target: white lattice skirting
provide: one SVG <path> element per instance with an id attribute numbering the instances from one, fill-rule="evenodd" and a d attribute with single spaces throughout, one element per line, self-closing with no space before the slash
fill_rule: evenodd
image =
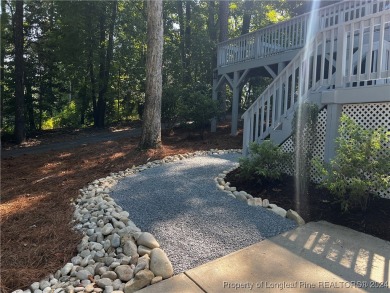
<path id="1" fill-rule="evenodd" d="M 386 128 L 390 131 L 390 102 L 388 103 L 375 103 L 353 104 L 347 104 L 343 105 L 342 113 L 347 115 L 360 125 L 367 129 L 369 128 L 376 129 L 382 126 Z M 326 107 L 319 112 L 317 127 L 317 137 L 314 149 L 314 156 L 323 159 L 324 157 L 327 112 Z M 281 146 L 283 151 L 288 152 L 294 152 L 294 145 L 290 136 Z M 321 179 L 312 169 L 310 172 L 311 180 L 318 183 Z M 390 199 L 390 189 L 388 190 L 379 191 L 380 196 L 386 198 Z M 287 174 L 293 175 L 293 170 L 286 170 Z M 389 143 L 386 147 L 390 147 Z"/>

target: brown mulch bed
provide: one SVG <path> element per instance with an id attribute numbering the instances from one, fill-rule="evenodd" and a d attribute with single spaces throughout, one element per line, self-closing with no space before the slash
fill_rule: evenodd
<path id="1" fill-rule="evenodd" d="M 348 227 L 355 230 L 378 237 L 385 240 L 390 241 L 390 199 L 380 198 L 372 198 L 366 212 L 362 212 L 361 209 L 353 209 L 348 212 L 342 213 L 340 210 L 340 204 L 336 202 L 334 198 L 326 188 L 320 188 L 317 184 L 310 183 L 307 194 L 298 198 L 295 197 L 295 187 L 294 178 L 290 176 L 286 176 L 278 182 L 266 183 L 259 183 L 257 179 L 249 180 L 243 180 L 238 177 L 240 169 L 238 168 L 227 174 L 226 181 L 231 183 L 230 186 L 236 187 L 238 191 L 245 191 L 255 197 L 266 198 L 271 202 L 287 210 L 290 209 L 296 210 L 306 222 L 324 220 L 336 224 Z"/>
<path id="2" fill-rule="evenodd" d="M 27 155 L 1 160 L 1 191 L 2 195 L 0 207 L 1 239 L 1 292 L 10 292 L 16 289 L 25 288 L 60 268 L 74 256 L 76 246 L 80 240 L 82 236 L 72 231 L 71 223 L 73 210 L 70 202 L 77 197 L 79 189 L 96 179 L 108 176 L 110 172 L 118 172 L 134 165 L 139 165 L 151 160 L 160 159 L 168 155 L 181 154 L 201 150 L 235 148 L 241 148 L 242 138 L 241 132 L 237 137 L 230 136 L 230 129 L 228 125 L 220 126 L 217 133 L 206 133 L 203 140 L 193 135 L 189 137 L 187 130 L 176 130 L 174 135 L 163 135 L 163 148 L 157 150 L 141 151 L 137 150 L 139 138 L 129 138 L 82 146 L 65 151 L 54 151 L 39 155 Z M 50 141 L 57 141 L 62 139 L 50 134 Z"/>

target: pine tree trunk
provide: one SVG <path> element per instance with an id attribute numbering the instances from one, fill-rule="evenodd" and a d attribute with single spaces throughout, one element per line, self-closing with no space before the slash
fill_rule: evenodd
<path id="1" fill-rule="evenodd" d="M 117 10 L 117 0 L 112 3 L 112 13 L 110 19 L 109 26 L 108 39 L 108 43 L 107 48 L 105 44 L 106 40 L 106 12 L 102 13 L 100 21 L 100 42 L 101 46 L 100 51 L 100 61 L 99 84 L 99 91 L 97 105 L 97 117 L 96 121 L 95 126 L 99 128 L 103 128 L 105 124 L 106 102 L 105 94 L 107 93 L 109 78 L 111 64 L 113 56 L 113 37 L 115 25 Z"/>
<path id="2" fill-rule="evenodd" d="M 161 144 L 161 108 L 162 86 L 162 67 L 163 45 L 163 33 L 162 0 L 147 0 L 147 24 L 147 50 L 146 73 L 146 82 L 145 105 L 143 117 L 143 121 L 142 134 L 140 144 L 140 148 L 144 149 L 151 148 L 158 148 Z"/>
<path id="3" fill-rule="evenodd" d="M 1 109 L 3 112 L 4 108 L 4 75 L 5 71 L 4 68 L 5 62 L 4 64 L 5 56 L 5 45 L 3 40 L 1 44 L 1 46 L 0 59 L 1 57 L 0 72 L 0 79 L 1 77 L 0 86 L 0 97 L 3 97 L 0 99 L 1 101 Z M 1 10 L 2 12 L 0 16 L 1 20 L 1 34 L 3 37 L 4 33 L 4 29 L 7 23 L 8 19 L 8 15 L 5 11 L 6 7 L 5 5 L 5 1 L 1 1 Z M 3 129 L 4 119 L 4 115 L 0 115 L 0 129 Z"/>
<path id="4" fill-rule="evenodd" d="M 251 17 L 252 15 L 252 11 L 254 3 L 253 0 L 246 0 L 244 4 L 244 11 L 242 27 L 241 34 L 242 35 L 249 33 Z"/>
<path id="5" fill-rule="evenodd" d="M 209 1 L 208 4 L 208 30 L 209 38 L 211 42 L 212 46 L 210 48 L 211 63 L 210 66 L 210 73 L 207 75 L 210 76 L 210 81 L 212 85 L 213 79 L 213 72 L 214 70 L 217 66 L 217 51 L 216 47 L 217 39 L 217 33 L 215 25 L 215 1 Z"/>
<path id="6" fill-rule="evenodd" d="M 24 100 L 23 77 L 23 13 L 23 0 L 19 1 L 16 1 L 15 20 L 15 33 L 14 37 L 15 53 L 15 114 L 15 124 L 14 135 L 17 143 L 19 144 L 25 141 L 25 128 L 24 105 Z"/>
<path id="7" fill-rule="evenodd" d="M 219 2 L 219 23 L 220 27 L 219 38 L 219 42 L 227 41 L 228 37 L 228 28 L 229 6 L 229 1 L 221 0 Z M 221 86 L 220 95 L 220 105 L 219 105 L 221 112 L 222 119 L 226 119 L 227 104 L 226 101 L 226 85 Z"/>

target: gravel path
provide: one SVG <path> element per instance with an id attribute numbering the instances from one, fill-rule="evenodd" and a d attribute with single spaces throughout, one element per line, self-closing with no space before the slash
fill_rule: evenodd
<path id="1" fill-rule="evenodd" d="M 230 153 L 221 155 L 199 156 L 155 167 L 133 175 L 120 181 L 114 189 L 111 195 L 117 203 L 130 213 L 129 218 L 143 231 L 148 231 L 154 235 L 171 261 L 176 275 L 180 273 L 260 241 L 296 227 L 295 223 L 260 207 L 249 206 L 245 203 L 228 196 L 217 188 L 214 179 L 219 173 L 232 167 L 237 163 L 239 154 Z"/>

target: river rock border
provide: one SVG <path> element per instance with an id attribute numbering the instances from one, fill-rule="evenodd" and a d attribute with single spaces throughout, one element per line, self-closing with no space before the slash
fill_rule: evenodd
<path id="1" fill-rule="evenodd" d="M 290 209 L 287 211 L 280 207 L 275 204 L 270 203 L 268 199 L 256 198 L 244 191 L 237 191 L 237 188 L 230 186 L 230 182 L 225 182 L 226 175 L 240 166 L 237 163 L 236 166 L 219 174 L 215 179 L 218 188 L 223 191 L 227 193 L 227 195 L 235 198 L 246 203 L 251 206 L 256 206 L 260 207 L 265 208 L 273 212 L 282 217 L 291 219 L 295 221 L 299 225 L 303 225 L 306 223 L 301 216 L 295 211 Z"/>
<path id="2" fill-rule="evenodd" d="M 75 208 L 73 219 L 74 229 L 84 235 L 77 248 L 78 253 L 71 260 L 55 273 L 48 276 L 39 282 L 35 282 L 26 290 L 16 290 L 12 293 L 60 293 L 64 292 L 71 293 L 83 292 L 110 293 L 130 293 L 173 276 L 172 264 L 154 236 L 150 233 L 141 231 L 129 218 L 129 213 L 121 208 L 110 196 L 110 192 L 119 180 L 147 169 L 197 156 L 210 155 L 218 155 L 228 153 L 241 153 L 241 149 L 219 150 L 215 148 L 208 151 L 198 151 L 191 153 L 168 156 L 160 160 L 156 160 L 139 166 L 135 166 L 92 182 L 79 191 L 79 196 L 72 204 Z"/>

